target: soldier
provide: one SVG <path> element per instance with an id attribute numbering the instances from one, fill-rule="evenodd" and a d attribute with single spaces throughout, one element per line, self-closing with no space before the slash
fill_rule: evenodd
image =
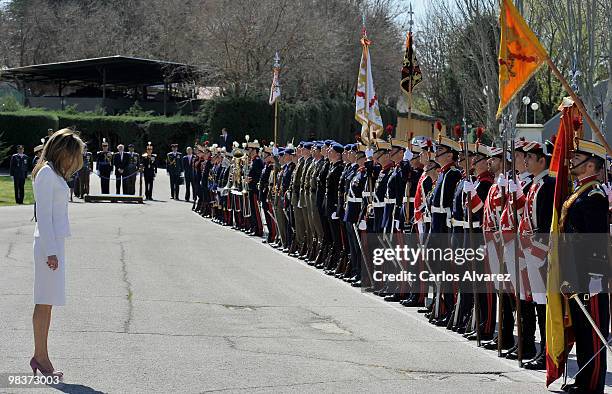
<path id="1" fill-rule="evenodd" d="M 562 267 L 575 269 L 576 278 L 567 279 L 578 293 L 578 299 L 570 300 L 570 313 L 574 332 L 576 349 L 576 359 L 579 371 L 573 384 L 561 388 L 570 393 L 604 393 L 607 364 L 606 350 L 600 351 L 603 345 L 584 312 L 579 307 L 578 302 L 582 303 L 591 317 L 595 326 L 599 329 L 604 338 L 608 338 L 610 325 L 608 283 L 609 277 L 608 244 L 609 236 L 604 235 L 609 233 L 608 211 L 609 207 L 608 200 L 599 180 L 606 158 L 606 149 L 601 145 L 592 141 L 575 138 L 569 166 L 571 174 L 576 180 L 575 189 L 563 205 L 560 216 L 560 230 L 572 242 L 562 253 L 564 263 Z"/>
<path id="2" fill-rule="evenodd" d="M 266 225 L 268 232 L 267 237 L 261 242 L 266 243 L 272 243 L 276 238 L 276 232 L 274 214 L 272 207 L 270 192 L 270 187 L 271 183 L 270 181 L 274 167 L 274 158 L 272 154 L 273 146 L 265 146 L 262 152 L 262 158 L 264 162 L 264 168 L 259 182 L 258 189 L 259 199 L 263 213 L 264 213 Z"/>
<path id="3" fill-rule="evenodd" d="M 262 159 L 259 155 L 259 151 L 261 147 L 258 141 L 254 140 L 253 142 L 247 142 L 247 150 L 249 163 L 249 170 L 246 176 L 246 180 L 248 187 L 248 196 L 251 209 L 250 225 L 248 227 L 247 235 L 263 236 L 263 224 L 259 207 L 258 187 L 264 167 L 264 163 Z"/>
<path id="4" fill-rule="evenodd" d="M 299 201 L 302 177 L 305 162 L 304 151 L 304 143 L 300 142 L 297 146 L 296 155 L 297 153 L 297 164 L 292 174 L 292 179 L 290 184 L 291 200 L 290 202 L 293 209 L 295 224 L 295 239 L 292 244 L 293 248 L 290 252 L 290 256 L 298 257 L 304 254 L 303 251 L 306 243 L 305 226 L 305 219 L 304 210 Z"/>
<path id="5" fill-rule="evenodd" d="M 190 202 L 192 191 L 195 200 L 196 194 L 194 184 L 193 163 L 196 159 L 193 153 L 193 149 L 190 147 L 186 147 L 186 155 L 182 159 L 182 167 L 184 171 L 185 193 L 185 201 Z"/>
<path id="6" fill-rule="evenodd" d="M 123 184 L 123 189 L 124 195 L 126 192 L 125 188 L 127 179 L 126 177 L 127 175 L 126 173 L 129 162 L 128 154 L 124 152 L 124 145 L 120 143 L 117 147 L 118 150 L 113 157 L 113 165 L 115 169 L 116 187 L 116 194 L 120 194 L 122 186 Z"/>
<path id="7" fill-rule="evenodd" d="M 443 234 L 449 234 L 451 227 L 451 212 L 454 192 L 461 177 L 461 171 L 456 165 L 461 146 L 458 142 L 446 137 L 439 135 L 435 156 L 435 160 L 440 166 L 439 175 L 434 187 L 431 197 L 431 225 L 430 232 L 433 236 L 430 240 L 432 247 L 443 247 L 449 243 Z M 430 322 L 439 326 L 446 326 L 450 317 L 453 296 L 448 286 L 442 282 L 436 284 L 437 292 L 435 299 L 434 308 L 430 316 Z M 431 263 L 440 270 L 442 266 L 435 261 Z"/>
<path id="8" fill-rule="evenodd" d="M 282 176 L 281 188 L 282 204 L 285 215 L 287 219 L 286 228 L 286 247 L 282 251 L 289 253 L 292 249 L 295 232 L 294 227 L 294 214 L 291 203 L 291 191 L 290 187 L 293 176 L 293 173 L 297 164 L 296 152 L 292 145 L 288 145 L 284 152 L 287 162 L 286 170 Z"/>
<path id="9" fill-rule="evenodd" d="M 351 225 L 344 220 L 346 211 L 347 197 L 351 181 L 359 167 L 356 161 L 357 144 L 348 144 L 344 146 L 343 159 L 344 169 L 341 175 L 338 188 L 338 197 L 337 208 L 335 213 L 340 223 L 342 229 L 344 242 L 343 249 L 343 257 L 345 260 L 345 266 L 343 272 L 341 269 L 336 273 L 336 277 L 348 282 L 354 274 L 352 271 L 353 265 L 351 261 L 353 259 L 352 254 L 359 253 L 355 250 L 358 245 L 351 244 L 354 242 L 354 231 Z"/>
<path id="10" fill-rule="evenodd" d="M 192 169 L 193 177 L 194 201 L 192 205 L 192 211 L 197 211 L 200 209 L 197 209 L 200 205 L 203 195 L 203 191 L 201 186 L 202 178 L 202 168 L 201 164 L 204 159 L 204 154 L 208 147 L 203 147 L 199 145 L 196 145 L 196 152 L 194 160 L 192 160 Z"/>
<path id="11" fill-rule="evenodd" d="M 170 180 L 171 199 L 179 200 L 180 181 L 181 173 L 183 172 L 182 163 L 182 157 L 178 150 L 178 144 L 171 144 L 171 152 L 167 152 L 166 167 L 167 173 L 169 174 Z"/>
<path id="12" fill-rule="evenodd" d="M 83 154 L 83 164 L 82 168 L 78 172 L 75 181 L 75 195 L 80 198 L 84 198 L 84 196 L 89 194 L 89 183 L 90 179 L 89 177 L 92 170 L 93 172 L 93 166 L 92 153 L 88 151 L 87 144 L 85 144 Z"/>
<path id="13" fill-rule="evenodd" d="M 153 153 L 153 145 L 149 141 L 146 148 L 146 152 L 142 154 L 141 159 L 141 166 L 144 177 L 145 183 L 145 196 L 147 200 L 152 200 L 153 186 L 154 179 L 157 172 L 157 155 Z"/>
<path id="14" fill-rule="evenodd" d="M 282 180 L 287 167 L 287 159 L 286 159 L 283 147 L 279 147 L 275 152 L 278 161 L 276 165 L 275 180 L 274 179 L 273 191 L 274 201 L 273 199 L 276 222 L 278 230 L 278 236 L 277 241 L 270 246 L 283 250 L 287 248 L 286 229 L 287 224 L 286 222 L 286 218 L 283 207 L 282 194 Z"/>
<path id="15" fill-rule="evenodd" d="M 135 148 L 134 144 L 129 144 L 127 156 L 128 156 L 128 162 L 124 176 L 124 182 L 123 186 L 124 190 L 124 194 L 135 195 L 136 193 L 136 183 L 138 171 L 140 164 L 140 155 L 135 152 Z"/>
<path id="16" fill-rule="evenodd" d="M 217 145 L 213 143 L 213 146 L 209 148 L 204 148 L 203 156 L 200 161 L 201 175 L 200 183 L 199 187 L 200 191 L 200 202 L 199 202 L 196 210 L 204 217 L 211 217 L 211 201 L 212 203 L 211 192 L 214 190 L 215 186 L 214 174 L 212 173 L 213 163 L 212 156 L 213 152 L 217 155 Z M 186 182 L 186 187 L 189 185 Z"/>
<path id="17" fill-rule="evenodd" d="M 28 175 L 29 169 L 29 160 L 28 156 L 24 154 L 24 145 L 17 145 L 17 153 L 13 154 L 10 161 L 10 168 L 9 172 L 13 179 L 15 200 L 17 204 L 23 204 L 25 191 L 24 190 L 25 181 Z"/>
<path id="18" fill-rule="evenodd" d="M 43 144 L 35 146 L 33 151 L 35 155 L 35 156 L 32 161 L 32 168 L 36 167 L 37 164 L 41 156 L 44 146 Z"/>
<path id="19" fill-rule="evenodd" d="M 113 153 L 108 150 L 108 143 L 104 137 L 103 139 L 102 146 L 102 150 L 97 152 L 96 157 L 96 174 L 100 177 L 101 187 L 101 194 L 109 194 L 109 188 L 110 178 L 113 166 Z"/>
<path id="20" fill-rule="evenodd" d="M 309 262 L 310 265 L 319 265 L 324 260 L 325 256 L 324 232 L 321 220 L 317 210 L 316 198 L 317 188 L 319 187 L 318 178 L 318 173 L 324 164 L 323 157 L 321 151 L 324 145 L 323 143 L 317 141 L 313 144 L 311 152 L 312 158 L 310 165 L 309 171 L 306 177 L 308 183 L 305 189 L 305 194 L 307 197 L 307 212 L 310 216 L 309 219 L 314 226 L 314 231 L 316 235 L 316 254 L 314 259 Z"/>
<path id="21" fill-rule="evenodd" d="M 344 169 L 344 164 L 342 160 L 342 155 L 344 151 L 344 146 L 338 143 L 333 143 L 329 150 L 328 156 L 330 164 L 329 170 L 325 182 L 325 190 L 323 208 L 324 213 L 330 228 L 332 243 L 331 252 L 325 267 L 327 275 L 334 275 L 340 272 L 339 269 L 344 271 L 346 263 L 345 256 L 342 252 L 343 248 L 343 240 L 344 236 L 340 221 L 337 215 L 337 209 L 340 179 Z"/>
<path id="22" fill-rule="evenodd" d="M 310 205 L 310 181 L 313 168 L 313 164 L 314 160 L 313 155 L 313 148 L 314 144 L 311 142 L 303 142 L 303 154 L 305 159 L 300 188 L 299 193 L 298 204 L 303 210 L 306 245 L 307 253 L 298 258 L 305 260 L 308 264 L 312 265 L 317 256 L 318 250 L 317 238 L 313 215 L 314 213 L 313 206 Z"/>

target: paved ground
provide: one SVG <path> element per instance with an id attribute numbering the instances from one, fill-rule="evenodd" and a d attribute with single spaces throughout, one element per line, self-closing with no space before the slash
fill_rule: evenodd
<path id="1" fill-rule="evenodd" d="M 187 203 L 168 200 L 167 178 L 161 172 L 154 193 L 161 201 L 138 205 L 73 203 L 70 207 L 73 236 L 67 244 L 68 306 L 55 309 L 50 336 L 50 352 L 55 365 L 66 372 L 66 384 L 46 390 L 69 392 L 299 392 L 431 392 L 476 393 L 545 392 L 543 374 L 524 371 L 448 331 L 430 326 L 415 311 L 386 303 L 343 284 L 242 234 L 214 224 L 192 213 Z M 31 318 L 32 303 L 31 284 L 32 206 L 0 208 L 0 355 L 0 373 L 26 373 L 32 351 Z"/>

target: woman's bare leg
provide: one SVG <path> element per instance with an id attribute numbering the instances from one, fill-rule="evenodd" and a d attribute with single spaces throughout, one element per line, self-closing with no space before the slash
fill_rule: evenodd
<path id="1" fill-rule="evenodd" d="M 34 356 L 36 360 L 45 371 L 53 371 L 53 368 L 49 359 L 47 346 L 48 330 L 49 332 L 52 305 L 36 304 L 34 309 L 33 318 L 33 325 L 35 348 Z"/>

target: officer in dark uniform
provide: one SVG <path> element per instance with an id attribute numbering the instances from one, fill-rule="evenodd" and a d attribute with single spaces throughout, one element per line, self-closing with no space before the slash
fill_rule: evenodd
<path id="1" fill-rule="evenodd" d="M 33 151 L 35 156 L 34 157 L 32 161 L 32 168 L 36 167 L 37 164 L 40 159 L 44 145 L 41 144 L 36 146 Z"/>
<path id="2" fill-rule="evenodd" d="M 80 198 L 84 198 L 84 196 L 89 194 L 89 188 L 90 174 L 93 169 L 93 164 L 92 153 L 88 151 L 87 145 L 86 143 L 84 147 L 83 158 L 83 165 L 80 170 L 79 170 L 75 179 L 75 196 Z"/>
<path id="3" fill-rule="evenodd" d="M 356 160 L 357 144 L 346 144 L 344 148 L 343 156 L 344 168 L 339 180 L 337 209 L 335 215 L 338 220 L 341 227 L 344 241 L 341 259 L 344 264 L 344 270 L 340 269 L 336 274 L 337 278 L 347 281 L 352 277 L 351 252 L 351 235 L 354 231 L 352 227 L 347 224 L 344 220 L 346 209 L 348 191 L 350 186 L 350 182 L 358 167 Z"/>
<path id="4" fill-rule="evenodd" d="M 157 155 L 153 153 L 153 147 L 150 141 L 146 148 L 146 152 L 142 154 L 141 159 L 141 166 L 145 182 L 145 198 L 148 200 L 152 200 L 153 186 L 155 175 L 157 172 Z"/>
<path id="5" fill-rule="evenodd" d="M 435 235 L 433 241 L 432 246 L 437 247 L 445 246 L 440 234 L 449 234 L 451 225 L 451 212 L 453 200 L 453 196 L 458 183 L 461 178 L 461 170 L 456 167 L 459 152 L 461 152 L 461 146 L 458 142 L 446 137 L 440 135 L 438 139 L 437 148 L 435 155 L 435 160 L 440 166 L 440 174 L 434 187 L 431 199 L 431 211 L 432 215 L 431 228 L 430 232 Z M 435 307 L 430 320 L 432 323 L 440 326 L 446 326 L 451 312 L 453 294 L 449 292 L 451 288 L 438 283 L 439 287 Z M 439 269 L 441 266 L 434 263 Z"/>
<path id="6" fill-rule="evenodd" d="M 561 270 L 576 269 L 571 275 L 562 273 L 575 291 L 604 338 L 608 338 L 610 325 L 608 283 L 610 270 L 608 251 L 609 234 L 608 209 L 608 199 L 598 179 L 604 167 L 606 149 L 596 142 L 575 138 L 573 154 L 570 160 L 570 171 L 576 180 L 575 189 L 563 205 L 560 217 L 560 232 L 567 234 L 566 239 L 571 239 L 568 245 L 563 245 Z M 587 317 L 580 308 L 575 299 L 570 299 L 570 310 L 576 345 L 576 360 L 580 371 L 573 383 L 562 388 L 569 393 L 604 393 L 607 370 L 607 355 L 605 350 L 600 352 L 603 344 L 593 329 Z"/>
<path id="7" fill-rule="evenodd" d="M 297 160 L 295 156 L 295 148 L 290 145 L 283 151 L 287 161 L 284 173 L 282 175 L 281 190 L 282 206 L 285 212 L 284 212 L 287 219 L 286 232 L 285 236 L 287 243 L 283 251 L 288 253 L 291 249 L 294 236 L 294 229 L 293 210 L 291 204 L 291 191 L 290 186 L 293 173 L 297 164 Z"/>
<path id="8" fill-rule="evenodd" d="M 96 166 L 97 174 L 100 178 L 101 186 L 101 194 L 109 194 L 109 190 L 110 178 L 113 166 L 113 153 L 108 150 L 108 143 L 104 137 L 103 139 L 102 146 L 102 150 L 97 152 L 96 157 Z"/>
<path id="9" fill-rule="evenodd" d="M 276 237 L 276 232 L 275 221 L 273 218 L 274 213 L 272 209 L 270 191 L 271 185 L 270 178 L 272 175 L 274 167 L 274 159 L 272 155 L 272 146 L 265 146 L 262 152 L 262 158 L 265 164 L 258 186 L 258 191 L 260 203 L 266 220 L 266 225 L 268 232 L 267 238 L 262 242 L 267 243 L 273 243 Z"/>
<path id="10" fill-rule="evenodd" d="M 263 225 L 259 206 L 258 187 L 264 167 L 264 163 L 259 154 L 260 146 L 259 141 L 255 140 L 252 142 L 247 142 L 247 150 L 250 162 L 248 174 L 246 174 L 246 181 L 248 185 L 249 199 L 251 208 L 250 227 L 246 234 L 258 236 L 263 236 Z"/>
<path id="11" fill-rule="evenodd" d="M 324 199 L 324 213 L 329 225 L 332 239 L 332 246 L 330 256 L 326 265 L 326 273 L 334 276 L 345 261 L 341 261 L 343 257 L 341 253 L 343 248 L 343 231 L 340 220 L 337 216 L 337 208 L 340 179 L 344 169 L 344 164 L 342 160 L 342 155 L 344 151 L 344 146 L 338 143 L 333 143 L 329 150 L 328 156 L 330 164 L 329 170 L 326 179 L 326 183 Z"/>
<path id="12" fill-rule="evenodd" d="M 135 148 L 134 144 L 129 144 L 127 156 L 128 156 L 128 161 L 126 169 L 124 173 L 124 180 L 123 184 L 124 194 L 135 195 L 136 193 L 136 186 L 137 174 L 140 163 L 140 155 L 135 152 Z"/>
<path id="13" fill-rule="evenodd" d="M 24 145 L 17 145 L 17 153 L 13 154 L 10 161 L 10 174 L 13 178 L 15 200 L 17 204 L 23 204 L 25 191 L 24 190 L 25 181 L 28 175 L 29 169 L 29 160 L 28 156 L 24 154 Z"/>
<path id="14" fill-rule="evenodd" d="M 178 151 L 178 144 L 172 144 L 171 147 L 172 151 L 167 153 L 166 165 L 167 173 L 169 174 L 170 180 L 171 198 L 177 200 L 179 199 L 180 179 L 182 171 L 183 173 L 182 162 L 182 155 Z"/>

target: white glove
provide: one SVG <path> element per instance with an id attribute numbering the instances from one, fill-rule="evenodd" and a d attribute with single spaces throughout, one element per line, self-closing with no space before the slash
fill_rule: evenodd
<path id="1" fill-rule="evenodd" d="M 469 193 L 473 196 L 476 192 L 474 184 L 472 181 L 466 180 L 463 185 L 463 192 L 465 193 Z"/>
<path id="2" fill-rule="evenodd" d="M 361 220 L 358 226 L 358 229 L 364 231 L 367 229 L 367 225 L 365 220 Z"/>
<path id="3" fill-rule="evenodd" d="M 500 174 L 496 182 L 498 186 L 502 187 L 506 187 L 508 184 L 507 180 L 504 174 Z"/>
<path id="4" fill-rule="evenodd" d="M 510 180 L 508 183 L 508 189 L 510 193 L 514 193 L 518 191 L 519 190 L 518 185 L 513 181 L 515 180 Z"/>
<path id="5" fill-rule="evenodd" d="M 97 176 L 100 176 L 100 172 L 101 171 L 97 170 L 96 171 Z"/>
<path id="6" fill-rule="evenodd" d="M 373 149 L 369 148 L 365 150 L 365 155 L 367 159 L 372 159 L 374 153 Z"/>
<path id="7" fill-rule="evenodd" d="M 603 291 L 602 282 L 602 276 L 596 275 L 590 275 L 589 288 L 589 294 L 592 296 L 602 292 Z"/>
<path id="8" fill-rule="evenodd" d="M 337 220 L 338 218 L 337 213 L 335 212 L 333 212 L 331 216 L 332 221 L 333 220 Z"/>
<path id="9" fill-rule="evenodd" d="M 603 182 L 602 187 L 606 194 L 608 199 L 609 205 L 612 205 L 612 184 L 610 183 L 606 184 L 604 183 Z"/>
<path id="10" fill-rule="evenodd" d="M 278 148 L 275 145 L 272 149 L 272 152 L 273 156 L 278 156 L 279 152 Z"/>
<path id="11" fill-rule="evenodd" d="M 408 149 L 406 149 L 403 156 L 403 160 L 406 161 L 411 161 L 414 156 L 414 154 Z"/>

